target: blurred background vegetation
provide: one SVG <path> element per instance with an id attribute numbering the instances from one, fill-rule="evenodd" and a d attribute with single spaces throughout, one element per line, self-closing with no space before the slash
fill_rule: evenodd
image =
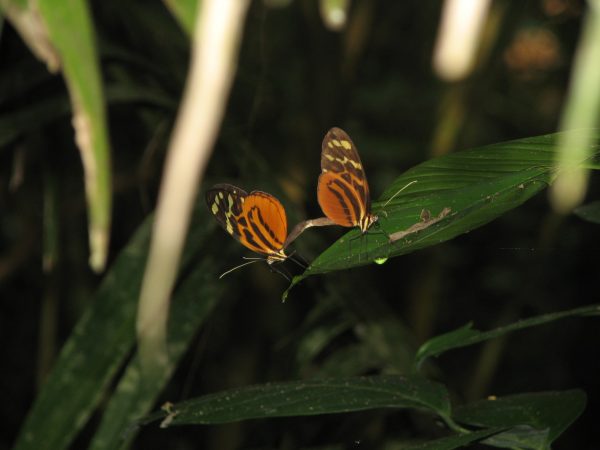
<path id="1" fill-rule="evenodd" d="M 202 207 L 204 189 L 217 182 L 231 182 L 249 191 L 256 189 L 274 193 L 285 206 L 291 222 L 321 216 L 316 199 L 321 141 L 326 130 L 337 125 L 349 132 L 359 149 L 375 199 L 404 170 L 435 155 L 511 139 L 556 132 L 586 4 L 572 0 L 492 3 L 474 72 L 465 80 L 447 84 L 434 75 L 431 60 L 441 12 L 439 2 L 352 1 L 346 28 L 338 33 L 325 27 L 316 2 L 304 0 L 277 7 L 271 2 L 253 1 L 247 15 L 236 74 L 221 130 L 198 200 Z M 525 317 L 577 307 L 597 301 L 598 226 L 575 217 L 553 215 L 545 195 L 539 195 L 521 207 L 478 230 L 438 246 L 375 265 L 312 278 L 295 288 L 284 305 L 279 300 L 288 283 L 259 263 L 208 283 L 221 284 L 222 293 L 160 398 L 177 401 L 231 387 L 318 375 L 408 371 L 408 354 L 428 338 L 473 321 L 479 329 L 489 329 Z M 35 58 L 12 27 L 3 20 L 0 45 L 0 337 L 2 343 L 0 387 L 0 449 L 10 447 L 62 344 L 88 305 L 102 277 L 89 270 L 86 207 L 81 159 L 75 145 L 65 83 Z M 107 0 L 91 4 L 108 109 L 114 193 L 108 267 L 155 206 L 165 153 L 188 69 L 189 39 L 164 4 L 157 2 Z M 557 443 L 556 448 L 592 448 L 600 439 L 595 419 L 600 413 L 600 360 L 594 319 L 571 319 L 450 353 L 436 362 L 435 375 L 450 387 L 457 402 L 526 391 L 582 388 L 589 396 L 586 412 Z M 436 432 L 429 416 L 374 411 L 314 418 L 277 419 L 208 427 L 143 428 L 133 448 L 292 448 L 359 441 L 368 448 L 385 436 L 398 438 Z M 195 259 L 211 262 L 216 275 L 239 263 L 248 252 L 218 228 Z M 343 233 L 341 229 L 308 230 L 297 242 L 298 253 L 310 261 Z M 72 447 L 84 448 L 101 416 L 96 414 Z M 587 199 L 597 198 L 599 185 L 592 176 Z"/>

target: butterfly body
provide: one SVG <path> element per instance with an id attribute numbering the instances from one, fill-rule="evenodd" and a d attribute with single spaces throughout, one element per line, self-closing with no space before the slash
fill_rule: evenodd
<path id="1" fill-rule="evenodd" d="M 266 257 L 267 264 L 285 261 L 288 257 L 284 251 L 287 234 L 287 219 L 283 205 L 273 196 L 263 191 L 253 191 L 249 193 L 235 186 L 228 184 L 217 184 L 206 192 L 206 201 L 210 211 L 225 231 L 247 248 Z"/>
<path id="2" fill-rule="evenodd" d="M 322 173 L 319 177 L 317 190 L 318 202 L 326 216 L 338 225 L 348 227 L 358 227 L 363 235 L 378 219 L 377 215 L 372 214 L 369 187 L 363 167 L 355 145 L 347 134 L 339 128 L 334 127 L 328 131 L 322 143 L 321 164 Z"/>

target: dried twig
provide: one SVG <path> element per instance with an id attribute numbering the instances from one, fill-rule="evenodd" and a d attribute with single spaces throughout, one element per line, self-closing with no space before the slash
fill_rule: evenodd
<path id="1" fill-rule="evenodd" d="M 451 208 L 446 207 L 435 217 L 431 219 L 431 214 L 429 210 L 423 209 L 420 216 L 421 221 L 414 224 L 407 229 L 394 233 L 389 236 L 389 242 L 390 244 L 399 240 L 410 234 L 412 234 L 427 228 L 436 223 L 440 221 L 451 213 Z"/>

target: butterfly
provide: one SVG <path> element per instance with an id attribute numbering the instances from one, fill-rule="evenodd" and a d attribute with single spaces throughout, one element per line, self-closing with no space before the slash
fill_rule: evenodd
<path id="1" fill-rule="evenodd" d="M 260 191 L 253 191 L 249 194 L 243 190 L 230 184 L 217 184 L 206 192 L 206 201 L 209 209 L 220 225 L 235 239 L 249 249 L 266 257 L 266 261 L 269 265 L 285 261 L 289 256 L 284 252 L 287 234 L 287 220 L 285 211 L 279 200 L 270 194 Z"/>
<path id="2" fill-rule="evenodd" d="M 378 216 L 371 212 L 371 199 L 367 179 L 359 156 L 356 147 L 346 132 L 339 128 L 334 127 L 327 132 L 322 142 L 321 165 L 322 172 L 319 177 L 317 191 L 318 202 L 325 215 L 335 224 L 346 227 L 358 227 L 363 235 L 378 220 Z"/>

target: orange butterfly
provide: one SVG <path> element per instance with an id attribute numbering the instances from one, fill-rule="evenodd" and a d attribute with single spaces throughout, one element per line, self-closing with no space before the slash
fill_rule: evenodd
<path id="1" fill-rule="evenodd" d="M 265 256 L 268 264 L 285 261 L 288 257 L 284 251 L 287 234 L 287 220 L 285 211 L 281 203 L 273 195 L 260 191 L 253 191 L 249 194 L 237 187 L 229 184 L 217 184 L 206 192 L 206 199 L 209 209 L 219 223 L 229 234 L 243 245 L 253 251 Z"/>
<path id="2" fill-rule="evenodd" d="M 339 128 L 334 127 L 327 132 L 322 143 L 321 164 L 322 173 L 319 177 L 317 192 L 319 205 L 326 216 L 335 224 L 346 227 L 359 227 L 363 235 L 378 220 L 378 216 L 371 213 L 371 201 L 367 179 L 357 150 L 347 133 Z"/>

